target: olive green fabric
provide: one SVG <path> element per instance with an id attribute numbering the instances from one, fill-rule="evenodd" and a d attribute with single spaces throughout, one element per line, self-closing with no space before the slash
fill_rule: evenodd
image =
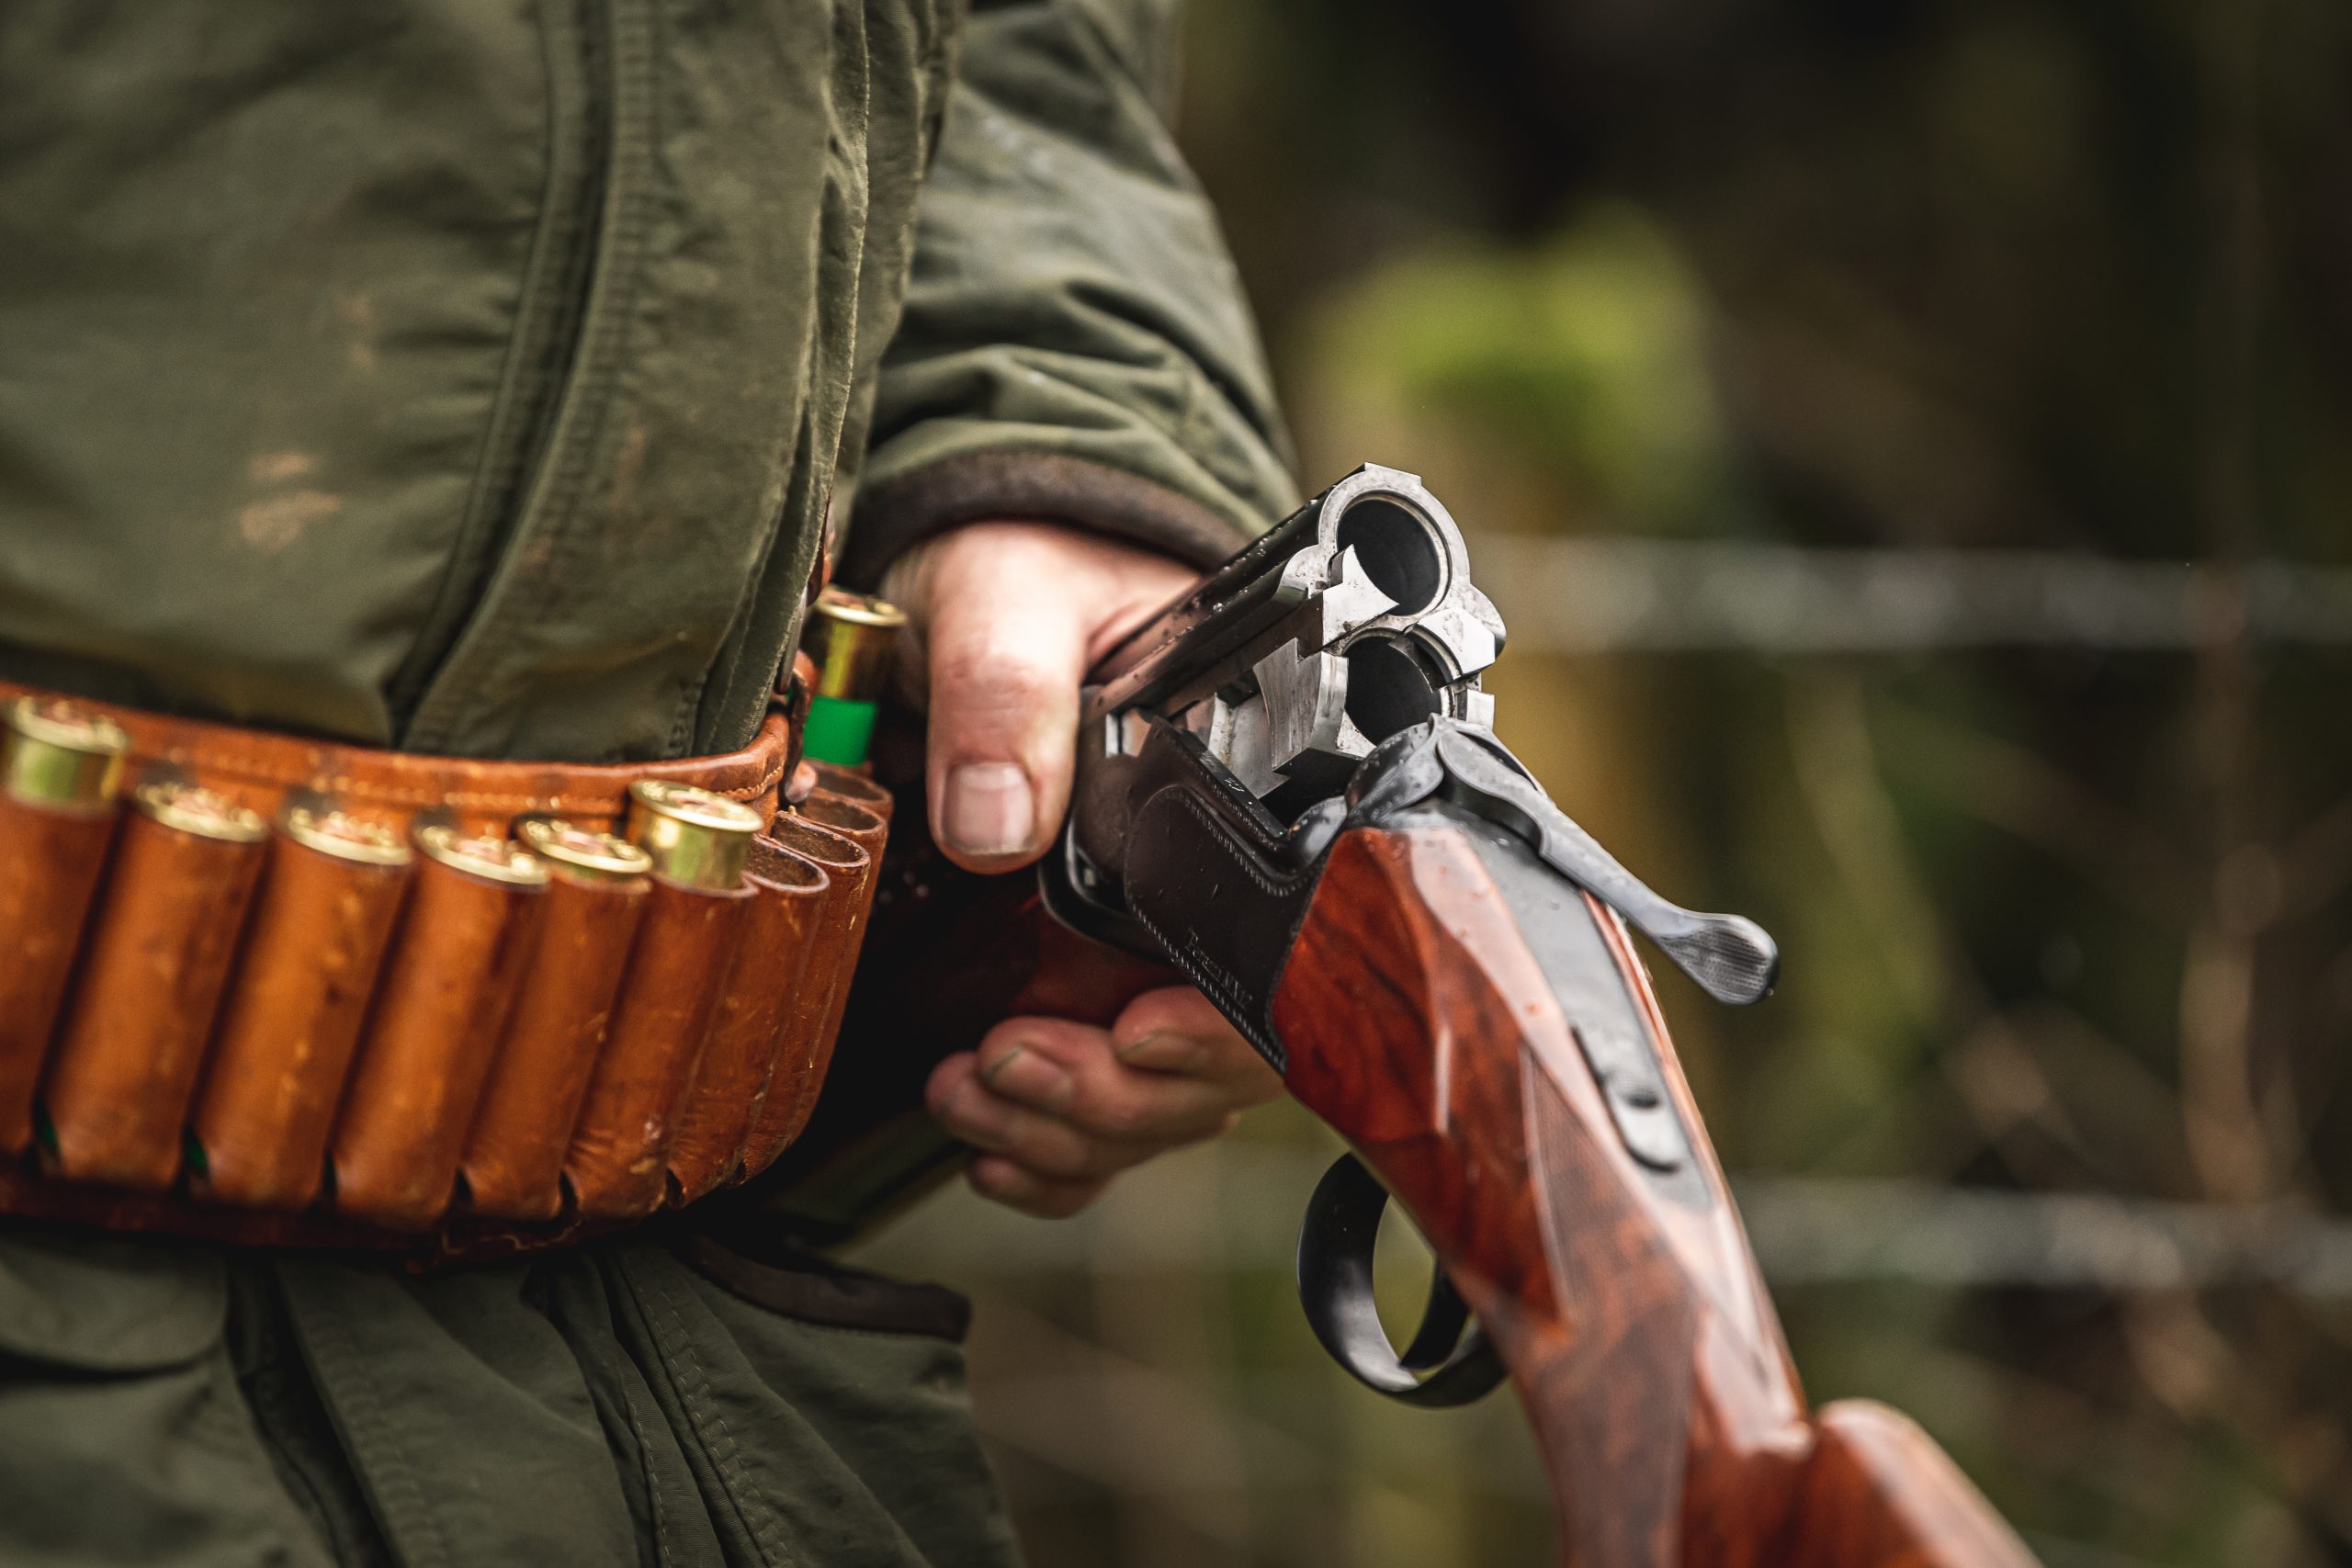
<path id="1" fill-rule="evenodd" d="M 928 529 L 994 510 L 1126 529 L 1197 557 L 1217 555 L 1290 502 L 1264 367 L 1214 222 L 1154 111 L 1170 73 L 1167 6 L 1144 0 L 1026 0 L 961 16 L 948 0 L 774 0 L 738 6 L 643 0 L 282 0 L 228 7 L 30 0 L 0 10 L 0 672 L 117 700 L 428 751 L 604 761 L 729 748 L 749 739 L 783 658 L 827 513 L 857 536 L 859 570 Z M 847 482 L 865 471 L 875 515 L 851 520 Z"/>
<path id="2" fill-rule="evenodd" d="M 319 1258 L 273 1258 L 159 1244 L 26 1231 L 0 1238 L 0 1563 L 248 1565 L 266 1563 L 812 1565 L 838 1568 L 1007 1568 L 1017 1557 L 972 1427 L 959 1348 L 938 1336 L 798 1321 L 737 1292 L 763 1266 L 737 1258 L 731 1290 L 652 1240 L 599 1246 L 526 1263 L 414 1280 L 380 1267 Z"/>
<path id="3" fill-rule="evenodd" d="M 0 674 L 124 703 L 419 750 L 594 761 L 738 746 L 763 713 L 830 519 L 862 574 L 935 528 L 986 514 L 1041 517 L 1125 532 L 1205 562 L 1292 504 L 1266 373 L 1213 220 L 1158 119 L 1173 71 L 1165 0 L 1023 0 L 964 13 L 955 0 L 257 0 L 232 6 L 26 0 L 0 8 Z M 717 1269 L 673 1234 L 423 1280 L 378 1265 L 0 1228 L 0 1563 L 1000 1564 L 1014 1552 L 971 1430 L 955 1346 L 904 1325 L 887 1287 L 754 1289 L 763 1263 Z M 808 1315 L 811 1290 L 857 1310 Z"/>
<path id="4" fill-rule="evenodd" d="M 1008 5 L 979 10 L 937 165 L 925 190 L 903 324 L 888 349 L 844 575 L 863 581 L 913 538 L 951 524 L 1006 514 L 1116 529 L 1208 567 L 1295 503 L 1268 380 L 1224 240 L 1161 119 L 1174 73 L 1163 6 Z"/>

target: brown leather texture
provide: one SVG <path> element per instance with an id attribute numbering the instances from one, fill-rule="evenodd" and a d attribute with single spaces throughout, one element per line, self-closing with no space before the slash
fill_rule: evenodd
<path id="1" fill-rule="evenodd" d="M 130 738 L 132 774 L 159 765 L 268 815 L 292 790 L 315 789 L 357 813 L 402 822 L 425 810 L 446 810 L 465 829 L 502 827 L 518 815 L 545 814 L 596 822 L 614 820 L 625 811 L 629 785 L 639 779 L 664 779 L 688 784 L 770 810 L 796 745 L 785 716 L 772 714 L 751 746 L 741 752 L 666 761 L 602 764 L 485 761 L 408 753 L 304 739 L 108 705 L 83 704 L 118 722 Z M 0 681 L 0 703 L 41 693 Z"/>
<path id="2" fill-rule="evenodd" d="M 335 1208 L 345 1214 L 397 1228 L 426 1229 L 449 1207 L 473 1117 L 531 942 L 544 888 L 496 883 L 429 859 L 419 863 L 396 959 L 384 977 L 334 1132 L 331 1151 Z"/>
<path id="3" fill-rule="evenodd" d="M 879 852 L 808 819 L 807 810 L 828 795 L 821 791 L 791 818 L 779 818 L 770 836 L 781 847 L 826 867 L 829 881 L 808 958 L 808 981 L 794 992 L 786 1012 L 775 1074 L 752 1122 L 743 1162 L 749 1173 L 766 1168 L 805 1127 L 828 1066 L 847 1003 L 849 988 L 872 901 Z"/>
<path id="4" fill-rule="evenodd" d="M 180 1172 L 186 1114 L 201 1072 L 218 1004 L 235 960 L 245 910 L 267 854 L 266 845 L 206 839 L 135 814 L 125 818 L 106 888 L 86 943 L 81 974 L 40 1092 L 49 1121 L 48 1155 L 54 1170 L 77 1180 L 147 1189 L 167 1188 Z"/>
<path id="5" fill-rule="evenodd" d="M 558 870 L 543 896 L 533 962 L 527 969 L 468 1137 L 461 1171 L 472 1210 L 486 1215 L 517 1221 L 553 1220 L 563 1207 L 561 1172 L 578 1112 L 609 1031 L 612 1010 L 650 895 L 650 882 L 643 877 L 618 882 L 576 880 Z"/>
<path id="6" fill-rule="evenodd" d="M 751 875 L 761 895 L 753 904 L 706 1042 L 703 1056 L 667 1162 L 679 1201 L 692 1201 L 741 1175 L 746 1144 L 778 1066 L 779 1042 L 792 998 L 803 987 L 829 878 L 821 868 L 766 840 L 755 844 Z M 786 1093 L 797 1093 L 797 1085 L 787 1072 Z"/>
<path id="7" fill-rule="evenodd" d="M 675 1114 L 691 1088 L 718 998 L 712 977 L 730 969 L 757 888 L 749 885 L 724 894 L 656 881 L 605 1049 L 593 1074 L 565 1162 L 565 1176 L 580 1213 L 593 1218 L 627 1219 L 650 1213 L 663 1198 L 668 1149 L 676 1131 Z"/>
<path id="8" fill-rule="evenodd" d="M 322 1184 L 323 1156 L 345 1081 L 413 870 L 335 858 L 281 837 L 271 842 L 269 864 L 218 1031 L 192 1129 L 205 1161 L 196 1185 L 203 1195 L 256 1206 L 293 1208 L 308 1203 Z"/>
<path id="9" fill-rule="evenodd" d="M 9 847 L 0 857 L 0 1155 L 19 1155 L 32 1140 L 34 1099 L 52 1031 L 81 940 L 85 918 L 116 829 L 113 816 L 22 803 L 0 795 L 0 842 Z"/>
<path id="10" fill-rule="evenodd" d="M 779 714 L 744 752 L 640 766 L 489 762 L 382 752 L 89 705 L 131 738 L 124 791 L 157 779 L 206 786 L 276 826 L 258 842 L 201 835 L 130 807 L 79 817 L 0 798 L 0 1212 L 267 1246 L 402 1250 L 419 1260 L 503 1256 L 608 1229 L 757 1173 L 804 1119 L 839 1019 L 885 825 L 865 780 L 819 765 L 816 791 L 778 817 L 779 786 L 797 760 L 797 736 Z M 768 820 L 742 888 L 713 893 L 650 876 L 594 881 L 549 862 L 543 886 L 476 875 L 417 849 L 404 865 L 326 854 L 287 834 L 288 804 L 329 805 L 407 843 L 422 820 L 503 835 L 524 815 L 560 815 L 592 829 L 617 829 L 636 779 L 689 783 L 751 804 Z"/>
<path id="11" fill-rule="evenodd" d="M 887 818 L 853 799 L 820 786 L 798 809 L 797 814 L 812 825 L 849 840 L 877 860 L 888 832 Z"/>
<path id="12" fill-rule="evenodd" d="M 830 795 L 854 804 L 888 823 L 895 807 L 896 798 L 892 792 L 866 773 L 854 769 L 812 761 L 809 764 L 817 778 L 817 787 Z"/>

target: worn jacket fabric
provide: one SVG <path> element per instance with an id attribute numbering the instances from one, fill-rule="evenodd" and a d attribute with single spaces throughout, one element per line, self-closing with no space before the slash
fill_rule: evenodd
<path id="1" fill-rule="evenodd" d="M 1216 227 L 1159 121 L 1167 18 L 1147 0 L 1031 0 L 961 14 L 946 0 L 387 0 L 211 6 L 55 1 L 0 16 L 0 671 L 133 703 L 420 750 L 591 761 L 664 756 L 742 743 L 773 684 L 829 511 L 858 542 L 856 570 L 942 523 L 1004 512 L 1113 526 L 1212 559 L 1289 501 L 1264 369 Z"/>
<path id="2" fill-rule="evenodd" d="M 1015 1549 L 972 1427 L 947 1292 L 770 1266 L 675 1235 L 585 1247 L 529 1262 L 413 1279 L 379 1266 L 27 1230 L 0 1239 L 0 1562 L 226 1568 L 324 1565 L 821 1565 L 825 1568 L 1008 1568 Z"/>
<path id="3" fill-rule="evenodd" d="M 1023 0 L 963 11 L 949 0 L 297 0 L 223 6 L 30 0 L 0 9 L 0 674 L 111 700 L 416 750 L 595 761 L 661 757 L 741 744 L 771 690 L 830 518 L 854 577 L 940 526 L 1001 514 L 1117 529 L 1206 563 L 1291 502 L 1265 372 L 1212 218 L 1167 137 L 1167 6 L 1148 0 Z M 688 1227 L 527 1262 L 416 1280 L 385 1265 L 0 1227 L 0 1562 L 1000 1564 L 1013 1549 L 972 1432 L 953 1334 L 892 1287 L 715 1251 Z"/>

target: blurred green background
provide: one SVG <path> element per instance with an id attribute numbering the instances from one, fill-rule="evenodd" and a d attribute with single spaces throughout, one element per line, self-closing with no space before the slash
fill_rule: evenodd
<path id="1" fill-rule="evenodd" d="M 1370 458 L 1420 471 L 1464 524 L 1513 641 L 1491 676 L 1502 731 L 1568 809 L 1672 897 L 1753 914 L 1782 939 L 1786 982 L 1768 1005 L 1730 1015 L 1668 972 L 1661 992 L 1815 1399 L 1871 1393 L 1917 1416 L 2055 1567 L 2352 1563 L 2352 8 L 2339 0 L 1194 0 L 1181 130 L 1259 305 L 1310 485 Z M 973 1291 L 978 1408 L 1037 1565 L 1488 1565 L 1545 1562 L 1547 1506 L 1516 1407 L 1423 1414 L 1384 1403 L 1325 1363 L 1290 1295 L 1295 1221 L 1332 1144 L 1298 1112 L 1270 1109 L 1225 1143 L 1137 1172 L 1090 1217 L 1053 1226 L 944 1195 L 869 1249 L 870 1260 Z"/>

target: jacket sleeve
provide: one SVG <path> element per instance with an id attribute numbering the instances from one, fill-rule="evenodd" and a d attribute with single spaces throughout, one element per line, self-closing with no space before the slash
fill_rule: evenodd
<path id="1" fill-rule="evenodd" d="M 920 212 L 903 311 L 882 361 L 840 570 L 847 581 L 870 582 L 910 544 L 956 524 L 997 517 L 1054 521 L 1120 534 L 1206 567 L 1287 512 L 1296 501 L 1264 356 L 1214 213 L 1179 154 L 1163 118 L 1173 51 L 1170 0 L 1012 0 L 976 6 Z"/>

